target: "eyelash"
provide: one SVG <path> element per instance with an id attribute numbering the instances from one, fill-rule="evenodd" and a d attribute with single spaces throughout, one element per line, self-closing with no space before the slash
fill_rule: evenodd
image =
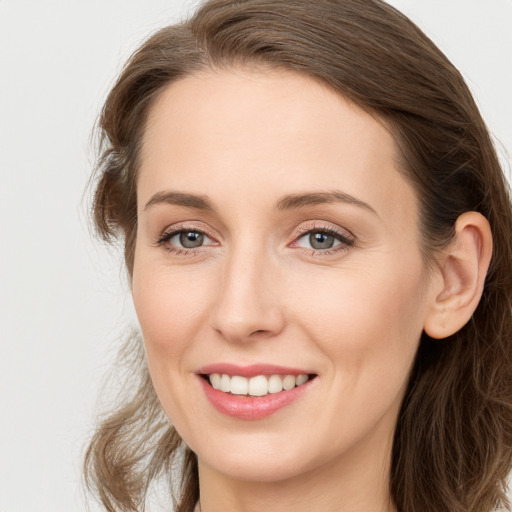
<path id="1" fill-rule="evenodd" d="M 178 226 L 169 231 L 164 231 L 157 241 L 155 245 L 163 247 L 167 251 L 176 255 L 181 255 L 185 256 L 191 253 L 197 254 L 203 251 L 205 246 L 201 246 L 194 248 L 177 247 L 168 243 L 175 236 L 184 233 L 197 233 L 205 236 L 214 241 L 216 240 L 206 229 L 199 229 L 196 227 L 189 227 L 185 225 Z"/>
<path id="2" fill-rule="evenodd" d="M 332 236 L 339 243 L 338 245 L 328 249 L 301 248 L 313 256 L 327 256 L 345 251 L 354 245 L 354 238 L 339 231 L 332 227 L 314 223 L 315 224 L 302 226 L 296 234 L 292 247 L 307 235 L 310 235 L 314 233 L 325 234 Z"/>
<path id="3" fill-rule="evenodd" d="M 289 246 L 297 248 L 296 244 L 307 235 L 314 233 L 326 234 L 334 237 L 340 243 L 336 246 L 329 249 L 319 249 L 299 247 L 298 248 L 306 251 L 315 256 L 326 256 L 345 251 L 354 245 L 355 241 L 352 236 L 348 236 L 333 228 L 328 226 L 314 224 L 301 227 L 295 235 L 294 240 Z M 192 253 L 197 254 L 201 252 L 207 246 L 200 246 L 196 248 L 186 248 L 174 246 L 168 243 L 174 236 L 184 233 L 196 233 L 205 236 L 214 241 L 216 240 L 208 231 L 194 227 L 180 226 L 169 231 L 164 232 L 157 241 L 155 245 L 163 247 L 168 251 L 176 255 L 185 256 Z"/>

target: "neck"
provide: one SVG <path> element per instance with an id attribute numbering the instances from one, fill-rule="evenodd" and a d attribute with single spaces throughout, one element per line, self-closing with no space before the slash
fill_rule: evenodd
<path id="1" fill-rule="evenodd" d="M 389 489 L 390 459 L 391 439 L 382 450 L 367 450 L 367 444 L 363 454 L 356 448 L 353 452 L 314 469 L 280 481 L 249 481 L 237 479 L 219 472 L 199 460 L 199 473 L 201 504 L 201 512 L 223 512 L 227 510 L 234 512 L 281 512 L 286 509 L 296 512 L 309 512 L 313 510 L 322 510 L 322 512 L 396 512 L 396 508 L 392 502 Z"/>

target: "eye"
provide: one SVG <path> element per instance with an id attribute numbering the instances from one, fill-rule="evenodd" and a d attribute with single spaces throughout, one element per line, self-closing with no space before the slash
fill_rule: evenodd
<path id="1" fill-rule="evenodd" d="M 293 244 L 293 246 L 311 250 L 326 254 L 346 249 L 354 244 L 354 240 L 348 236 L 331 228 L 315 227 L 310 228 L 305 228 L 301 235 L 296 240 Z"/>
<path id="2" fill-rule="evenodd" d="M 208 238 L 203 233 L 196 231 L 181 231 L 172 236 L 169 240 L 169 243 L 174 244 L 172 245 L 180 246 L 187 249 L 191 249 L 199 247 L 203 245 L 205 241 L 205 237 L 208 241 Z"/>
<path id="3" fill-rule="evenodd" d="M 341 242 L 335 238 L 332 234 L 320 231 L 311 232 L 307 235 L 303 236 L 299 241 L 299 245 L 302 247 L 306 247 L 318 250 L 330 249 L 339 245 Z"/>
<path id="4" fill-rule="evenodd" d="M 207 235 L 202 231 L 190 229 L 176 229 L 163 234 L 157 243 L 163 246 L 168 250 L 176 252 L 198 249 L 204 246 L 211 245 L 215 245 L 215 242 Z"/>

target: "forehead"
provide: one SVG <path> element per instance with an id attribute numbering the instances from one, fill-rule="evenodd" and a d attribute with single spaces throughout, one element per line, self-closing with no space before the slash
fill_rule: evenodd
<path id="1" fill-rule="evenodd" d="M 166 132 L 180 142 L 206 136 L 202 141 L 228 147 L 232 147 L 249 135 L 255 138 L 255 142 L 274 141 L 278 137 L 283 141 L 292 136 L 305 138 L 311 147 L 315 142 L 315 135 L 331 139 L 341 134 L 357 137 L 364 133 L 364 138 L 387 144 L 390 155 L 394 152 L 393 138 L 382 121 L 370 115 L 325 84 L 308 76 L 285 70 L 253 69 L 240 69 L 236 69 L 204 72 L 183 78 L 170 84 L 160 95 L 149 113 L 144 140 L 144 149 L 155 149 L 155 134 Z M 232 129 L 229 139 L 225 137 L 225 131 Z"/>
<path id="2" fill-rule="evenodd" d="M 187 77 L 171 84 L 162 93 L 151 109 L 143 139 L 139 185 L 139 196 L 142 200 L 160 188 L 191 190 L 231 188 L 240 198 L 249 191 L 260 195 L 280 194 L 337 188 L 382 207 L 396 196 L 402 205 L 412 198 L 412 191 L 397 170 L 396 149 L 392 135 L 382 122 L 314 79 L 288 71 L 235 70 L 210 72 Z M 405 189 L 410 196 L 402 196 Z"/>

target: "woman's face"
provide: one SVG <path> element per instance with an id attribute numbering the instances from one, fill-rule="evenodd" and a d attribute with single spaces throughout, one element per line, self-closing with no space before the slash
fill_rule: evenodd
<path id="1" fill-rule="evenodd" d="M 396 420 L 432 293 L 420 251 L 417 203 L 414 192 L 398 171 L 392 136 L 377 120 L 314 80 L 289 72 L 233 70 L 188 77 L 169 86 L 152 109 L 145 132 L 138 185 L 138 225 L 133 276 L 133 298 L 144 337 L 149 368 L 159 400 L 184 441 L 197 453 L 201 467 L 233 477 L 258 481 L 279 480 L 327 467 L 332 474 L 375 463 L 387 464 Z"/>

